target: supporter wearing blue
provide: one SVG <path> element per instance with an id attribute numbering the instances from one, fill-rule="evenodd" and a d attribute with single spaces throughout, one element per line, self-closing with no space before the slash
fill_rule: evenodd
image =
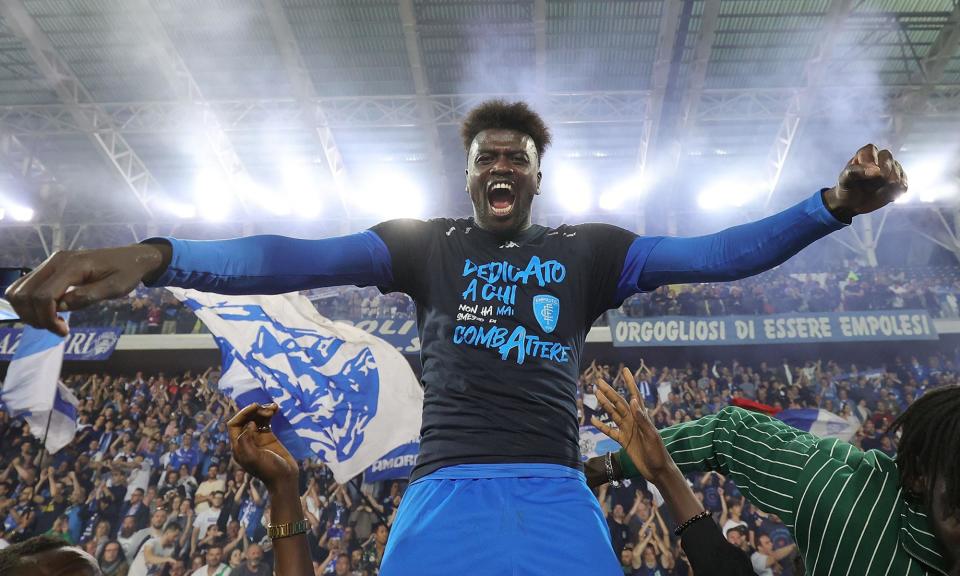
<path id="1" fill-rule="evenodd" d="M 173 452 L 170 457 L 169 468 L 178 469 L 185 464 L 192 473 L 196 469 L 200 461 L 200 455 L 198 450 L 193 445 L 193 438 L 192 434 L 186 433 L 182 436 L 182 447 Z"/>
<path id="2" fill-rule="evenodd" d="M 148 439 L 145 447 L 139 451 L 139 454 L 143 456 L 151 465 L 155 469 L 160 469 L 160 460 L 162 453 L 161 446 L 156 438 L 152 437 Z"/>
<path id="3" fill-rule="evenodd" d="M 104 431 L 98 436 L 98 440 L 97 453 L 102 456 L 110 447 L 118 435 L 114 430 L 115 425 L 113 420 L 108 420 L 106 422 Z"/>
<path id="4" fill-rule="evenodd" d="M 801 203 L 763 220 L 697 238 L 640 237 L 626 230 L 605 224 L 563 225 L 555 229 L 532 224 L 531 205 L 540 191 L 540 161 L 551 137 L 541 119 L 524 105 L 491 101 L 472 111 L 462 127 L 467 159 L 467 192 L 475 208 L 473 218 L 387 221 L 357 235 L 317 240 L 264 236 L 205 242 L 170 238 L 146 240 L 146 245 L 73 254 L 61 252 L 7 289 L 6 296 L 25 322 L 64 334 L 67 330 L 55 312 L 127 293 L 142 279 L 151 285 L 178 286 L 228 294 L 281 293 L 322 286 L 352 284 L 408 293 L 417 305 L 425 397 L 420 454 L 384 557 L 383 574 L 472 572 L 620 573 L 603 516 L 585 482 L 579 455 L 576 395 L 580 359 L 587 331 L 596 318 L 632 294 L 666 284 L 732 280 L 775 267 L 812 242 L 840 228 L 858 214 L 878 210 L 906 190 L 904 174 L 889 152 L 865 145 L 845 167 L 836 186 L 820 190 Z"/>
<path id="5" fill-rule="evenodd" d="M 69 505 L 63 514 L 67 517 L 70 536 L 73 542 L 80 542 L 84 526 L 89 516 L 89 512 L 85 504 L 86 492 L 83 487 L 79 486 L 79 481 L 76 481 L 69 500 Z M 73 478 L 76 479 L 75 473 Z"/>

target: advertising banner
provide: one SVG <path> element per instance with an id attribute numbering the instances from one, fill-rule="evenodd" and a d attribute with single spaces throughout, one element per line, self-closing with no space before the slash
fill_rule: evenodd
<path id="1" fill-rule="evenodd" d="M 64 360 L 98 361 L 108 359 L 113 352 L 120 337 L 122 328 L 72 327 L 65 341 Z M 19 343 L 22 333 L 22 328 L 0 328 L 0 361 L 11 361 Z"/>
<path id="2" fill-rule="evenodd" d="M 938 336 L 933 321 L 926 311 L 918 310 L 823 313 L 799 313 L 758 316 L 699 317 L 680 316 L 632 318 L 612 311 L 608 315 L 614 347 L 668 346 L 698 346 L 840 342 L 937 340 Z"/>

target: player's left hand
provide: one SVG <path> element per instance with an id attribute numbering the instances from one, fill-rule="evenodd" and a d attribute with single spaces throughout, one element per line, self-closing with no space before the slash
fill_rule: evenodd
<path id="1" fill-rule="evenodd" d="M 880 150 L 873 144 L 867 144 L 858 151 L 841 172 L 837 185 L 824 193 L 824 198 L 827 208 L 840 219 L 848 221 L 856 215 L 872 212 L 892 202 L 907 191 L 908 185 L 907 175 L 888 149 Z"/>
<path id="2" fill-rule="evenodd" d="M 609 426 L 593 416 L 592 424 L 623 447 L 641 475 L 646 479 L 655 483 L 661 478 L 675 469 L 676 465 L 667 451 L 659 434 L 641 401 L 641 397 L 632 373 L 625 367 L 620 374 L 625 382 L 631 398 L 629 403 L 604 381 L 598 379 L 595 392 L 599 403 L 617 427 Z"/>
<path id="3" fill-rule="evenodd" d="M 291 482 L 296 482 L 300 476 L 297 462 L 272 432 L 269 422 L 279 409 L 276 404 L 263 405 L 251 404 L 232 417 L 227 424 L 233 454 L 235 459 L 245 471 L 260 479 L 271 492 Z"/>

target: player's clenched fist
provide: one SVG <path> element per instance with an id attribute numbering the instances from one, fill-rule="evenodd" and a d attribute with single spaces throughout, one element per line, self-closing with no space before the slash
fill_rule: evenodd
<path id="1" fill-rule="evenodd" d="M 137 245 L 106 249 L 56 252 L 30 273 L 7 288 L 5 296 L 24 323 L 39 328 L 44 328 L 65 337 L 68 332 L 67 324 L 57 315 L 58 311 L 76 310 L 99 301 L 124 296 L 134 289 L 143 279 L 151 277 L 164 269 L 169 261 L 170 245 Z"/>
<path id="2" fill-rule="evenodd" d="M 840 174 L 837 185 L 823 194 L 826 204 L 833 214 L 844 220 L 849 220 L 855 215 L 868 213 L 877 210 L 893 201 L 907 190 L 908 182 L 905 172 L 889 150 L 879 150 L 874 144 L 868 144 L 857 151 Z"/>

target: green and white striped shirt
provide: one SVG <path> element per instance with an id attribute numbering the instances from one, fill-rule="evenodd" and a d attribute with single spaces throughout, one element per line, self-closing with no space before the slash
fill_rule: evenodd
<path id="1" fill-rule="evenodd" d="M 778 515 L 790 529 L 804 558 L 808 575 L 946 575 L 949 569 L 942 544 L 938 540 L 924 510 L 906 499 L 901 491 L 898 470 L 894 461 L 878 450 L 863 451 L 838 439 L 824 439 L 798 430 L 776 419 L 734 407 L 728 407 L 716 414 L 662 430 L 661 434 L 668 451 L 684 473 L 708 470 L 717 471 L 733 479 L 745 497 L 764 511 Z"/>

